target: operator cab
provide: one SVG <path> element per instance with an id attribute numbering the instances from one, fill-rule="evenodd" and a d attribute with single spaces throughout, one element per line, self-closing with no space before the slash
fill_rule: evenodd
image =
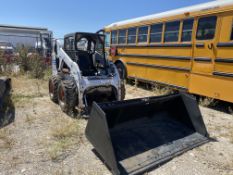
<path id="1" fill-rule="evenodd" d="M 77 33 L 69 34 L 65 36 L 64 43 L 64 49 L 71 59 L 77 63 L 83 76 L 90 76 L 107 75 L 106 62 L 104 47 L 105 36 L 100 34 L 92 33 L 81 33 Z"/>

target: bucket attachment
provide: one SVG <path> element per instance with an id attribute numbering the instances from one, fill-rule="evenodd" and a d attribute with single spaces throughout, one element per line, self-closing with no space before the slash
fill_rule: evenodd
<path id="1" fill-rule="evenodd" d="M 11 79 L 6 77 L 0 77 L 0 128 L 5 126 L 9 124 L 14 121 L 15 115 L 15 108 L 12 101 L 11 96 Z"/>
<path id="2" fill-rule="evenodd" d="M 92 107 L 89 120 L 86 129 L 86 135 L 88 139 L 92 144 L 100 157 L 106 164 L 112 172 L 112 173 L 117 175 L 122 174 L 139 174 L 159 165 L 180 154 L 193 148 L 208 142 L 208 134 L 206 129 L 198 106 L 195 99 L 189 95 L 180 93 L 171 95 L 130 100 L 98 104 L 94 103 Z"/>

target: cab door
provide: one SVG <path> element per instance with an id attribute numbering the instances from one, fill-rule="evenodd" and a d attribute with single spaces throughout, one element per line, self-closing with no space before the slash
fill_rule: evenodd
<path id="1" fill-rule="evenodd" d="M 202 17 L 198 18 L 196 27 L 196 29 L 197 27 L 196 34 L 194 41 L 193 56 L 192 73 L 208 75 L 212 75 L 212 74 L 214 67 L 214 61 L 216 57 L 216 45 L 218 41 L 220 28 L 220 20 L 221 19 L 216 16 L 205 16 L 207 17 Z"/>

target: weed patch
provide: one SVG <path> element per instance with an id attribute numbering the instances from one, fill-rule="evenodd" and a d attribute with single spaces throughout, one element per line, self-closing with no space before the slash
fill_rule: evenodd
<path id="1" fill-rule="evenodd" d="M 217 105 L 217 101 L 215 99 L 206 97 L 200 97 L 199 101 L 199 105 L 206 107 L 215 107 Z"/>
<path id="2" fill-rule="evenodd" d="M 80 132 L 78 120 L 72 121 L 67 122 L 69 121 L 64 122 L 63 120 L 59 119 L 57 119 L 54 126 L 51 131 L 51 133 L 50 133 L 53 139 L 53 143 L 50 146 L 48 150 L 49 155 L 50 157 L 53 161 L 57 161 L 63 158 L 66 151 L 73 146 L 78 144 L 80 139 Z"/>

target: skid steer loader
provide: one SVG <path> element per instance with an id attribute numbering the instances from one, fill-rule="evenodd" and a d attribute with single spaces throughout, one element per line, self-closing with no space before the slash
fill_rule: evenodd
<path id="1" fill-rule="evenodd" d="M 86 129 L 86 135 L 88 139 L 94 147 L 96 155 L 105 163 L 114 175 L 131 174 L 141 174 L 165 162 L 174 157 L 209 141 L 208 134 L 206 129 L 199 109 L 195 99 L 191 96 L 186 94 L 179 93 L 170 95 L 157 97 L 153 97 L 98 104 L 94 102 L 92 108 Z"/>
<path id="2" fill-rule="evenodd" d="M 64 112 L 68 112 L 73 111 L 77 107 L 87 112 L 93 101 L 100 102 L 123 100 L 125 96 L 125 89 L 124 84 L 120 78 L 117 70 L 113 63 L 109 62 L 105 57 L 104 35 L 93 33 L 85 33 L 78 32 L 69 34 L 64 37 L 64 49 L 58 39 L 53 41 L 52 62 L 52 76 L 49 81 L 49 92 L 51 100 L 59 104 L 61 108 Z"/>

